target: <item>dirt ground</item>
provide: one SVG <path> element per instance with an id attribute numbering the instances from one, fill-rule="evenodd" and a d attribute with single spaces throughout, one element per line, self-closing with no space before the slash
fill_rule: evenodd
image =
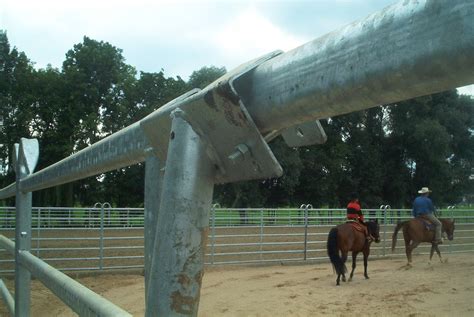
<path id="1" fill-rule="evenodd" d="M 446 255 L 446 263 L 441 263 L 437 260 L 429 264 L 427 255 L 417 255 L 414 259 L 414 265 L 408 269 L 404 257 L 369 261 L 369 280 L 364 280 L 362 258 L 358 263 L 353 281 L 336 287 L 332 268 L 329 263 L 256 267 L 230 267 L 208 268 L 203 279 L 199 316 L 344 316 L 348 314 L 356 316 L 474 316 L 474 280 L 472 273 L 474 266 L 474 253 Z M 144 316 L 144 291 L 143 276 L 136 274 L 121 275 L 117 274 L 100 275 L 78 278 L 79 281 L 136 316 Z M 37 281 L 33 281 L 32 292 L 32 316 L 74 316 L 76 315 Z M 10 287 L 13 281 L 7 281 Z M 0 312 L 6 312 L 3 306 Z"/>

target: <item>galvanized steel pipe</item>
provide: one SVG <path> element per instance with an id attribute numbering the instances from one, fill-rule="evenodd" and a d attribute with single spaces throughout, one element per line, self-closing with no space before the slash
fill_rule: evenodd
<path id="1" fill-rule="evenodd" d="M 402 1 L 368 17 L 276 57 L 258 66 L 255 71 L 236 85 L 249 112 L 262 133 L 285 128 L 311 120 L 331 117 L 380 105 L 404 100 L 474 83 L 474 2 L 462 0 L 441 1 L 437 0 Z"/>
<path id="2" fill-rule="evenodd" d="M 84 286 L 33 255 L 27 251 L 22 251 L 19 255 L 22 264 L 26 266 L 32 274 L 36 277 L 58 297 L 78 314 L 81 316 L 108 316 L 112 317 L 119 316 L 132 316 L 132 315 L 113 304 L 101 296 L 93 292 Z"/>
<path id="3" fill-rule="evenodd" d="M 0 294 L 2 297 L 9 311 L 11 316 L 15 316 L 15 303 L 13 298 L 8 289 L 4 283 L 2 279 L 0 279 Z"/>
<path id="4" fill-rule="evenodd" d="M 22 192 L 35 191 L 70 182 L 116 169 L 138 163 L 144 160 L 144 150 L 146 146 L 146 142 L 138 122 L 137 122 L 90 146 L 69 157 L 62 160 L 27 177 L 21 181 L 20 187 Z"/>
<path id="5" fill-rule="evenodd" d="M 16 183 L 13 183 L 0 190 L 0 200 L 5 199 L 10 197 L 14 197 L 16 192 Z"/>
<path id="6" fill-rule="evenodd" d="M 163 182 L 163 188 L 157 223 L 158 227 L 156 231 L 153 254 L 150 271 L 150 277 L 148 282 L 146 316 L 197 316 L 204 263 L 205 249 L 209 226 L 209 212 L 213 193 L 215 168 L 206 153 L 205 144 L 188 123 L 181 116 L 182 112 L 178 109 L 173 112 L 172 126 L 166 167 Z"/>
<path id="7" fill-rule="evenodd" d="M 12 255 L 16 254 L 15 253 L 15 244 L 14 242 L 3 235 L 0 234 L 0 247 L 5 249 L 6 251 Z"/>

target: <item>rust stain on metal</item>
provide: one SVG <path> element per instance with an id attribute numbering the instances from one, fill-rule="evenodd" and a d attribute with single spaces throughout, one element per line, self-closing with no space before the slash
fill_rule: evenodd
<path id="1" fill-rule="evenodd" d="M 205 251 L 207 244 L 209 233 L 209 227 L 207 226 L 201 229 L 201 243 L 203 250 L 204 253 Z"/>
<path id="2" fill-rule="evenodd" d="M 200 287 L 202 284 L 203 271 L 201 270 L 200 270 L 195 274 L 194 278 L 196 282 Z"/>
<path id="3" fill-rule="evenodd" d="M 182 273 L 178 275 L 178 283 L 185 287 L 185 288 L 189 286 L 191 282 L 191 280 L 186 274 Z"/>
<path id="4" fill-rule="evenodd" d="M 207 105 L 211 108 L 216 111 L 218 111 L 218 107 L 215 100 L 214 96 L 213 91 L 208 91 L 204 96 L 204 100 Z"/>
<path id="5" fill-rule="evenodd" d="M 178 313 L 183 314 L 190 315 L 193 313 L 194 309 L 199 297 L 195 298 L 190 296 L 186 296 L 182 295 L 179 291 L 176 291 L 171 294 L 171 310 Z"/>
<path id="6" fill-rule="evenodd" d="M 233 92 L 229 82 L 225 82 L 225 83 L 220 84 L 215 88 L 215 92 L 219 95 L 228 100 L 235 106 L 239 106 L 239 104 L 240 98 L 235 94 Z"/>

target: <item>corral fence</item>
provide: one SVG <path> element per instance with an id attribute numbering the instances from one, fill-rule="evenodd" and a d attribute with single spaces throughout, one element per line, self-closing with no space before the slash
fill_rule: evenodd
<path id="1" fill-rule="evenodd" d="M 209 229 L 205 259 L 205 265 L 272 264 L 305 261 L 327 261 L 326 246 L 327 235 L 330 228 L 345 221 L 345 209 L 314 209 L 309 205 L 304 205 L 300 208 L 255 208 L 237 209 L 213 207 L 210 212 Z M 140 269 L 144 268 L 144 208 L 112 208 L 105 202 L 92 208 L 33 208 L 32 217 L 32 245 L 31 252 L 49 264 L 63 271 L 90 271 Z M 412 218 L 409 209 L 392 209 L 386 204 L 377 209 L 365 209 L 364 213 L 368 219 L 377 219 L 381 225 L 381 243 L 372 245 L 371 257 L 400 256 L 404 257 L 404 246 L 401 233 L 399 234 L 397 248 L 393 254 L 391 250 L 391 241 L 395 223 Z M 438 209 L 438 216 L 454 219 L 456 224 L 455 239 L 440 246 L 443 254 L 474 251 L 474 209 L 455 209 L 450 206 L 446 209 Z M 0 233 L 14 240 L 14 208 L 0 208 Z M 0 273 L 7 275 L 14 273 L 14 259 L 8 256 L 5 250 L 0 250 Z M 430 244 L 423 244 L 415 251 L 422 254 L 429 253 Z"/>
<path id="2" fill-rule="evenodd" d="M 15 257 L 15 300 L 0 279 L 0 292 L 12 315 L 30 317 L 31 275 L 35 276 L 78 314 L 86 316 L 130 316 L 126 312 L 86 288 L 34 255 L 32 236 L 32 193 L 38 191 L 139 163 L 145 162 L 144 226 L 145 316 L 197 316 L 209 225 L 209 215 L 215 184 L 280 177 L 284 171 L 267 144 L 280 134 L 290 148 L 325 143 L 326 136 L 319 120 L 471 84 L 474 80 L 474 3 L 465 0 L 429 1 L 402 1 L 364 19 L 286 52 L 275 51 L 237 67 L 203 89 L 194 89 L 171 101 L 139 121 L 44 169 L 34 172 L 39 154 L 38 140 L 22 138 L 13 150 L 12 162 L 15 167 L 16 182 L 0 190 L 0 199 L 15 197 L 15 242 L 0 234 L 0 245 Z M 278 232 L 265 231 L 267 227 L 243 223 L 249 232 L 230 234 L 235 236 L 252 234 L 259 239 L 265 234 L 279 236 Z M 86 240 L 83 231 L 98 232 L 95 224 L 87 229 L 77 228 L 76 241 Z M 226 235 L 215 226 L 214 248 L 227 244 L 216 237 Z M 313 234 L 309 215 L 305 225 L 294 225 L 305 228 L 306 236 Z M 263 249 L 264 242 L 246 241 Z M 308 239 L 306 252 L 308 258 L 311 243 Z M 130 228 L 122 230 L 139 237 Z M 49 239 L 42 231 L 39 239 Z M 230 262 L 235 260 L 222 258 L 218 261 Z M 268 250 L 263 257 L 278 250 Z M 300 232 L 290 232 L 295 238 Z M 217 251 L 212 261 L 217 262 Z M 104 259 L 103 266 L 110 266 Z"/>

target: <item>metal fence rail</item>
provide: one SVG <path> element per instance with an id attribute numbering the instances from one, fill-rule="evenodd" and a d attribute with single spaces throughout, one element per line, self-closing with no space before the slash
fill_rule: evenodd
<path id="1" fill-rule="evenodd" d="M 327 261 L 326 246 L 327 234 L 330 228 L 345 221 L 345 209 L 292 209 L 250 208 L 244 209 L 212 208 L 209 223 L 210 228 L 205 256 L 205 265 L 248 264 L 305 261 Z M 135 269 L 144 269 L 144 208 L 33 208 L 33 232 L 31 253 L 63 271 L 89 271 Z M 411 218 L 410 209 L 391 209 L 385 208 L 363 210 L 366 217 L 380 220 L 382 243 L 372 245 L 372 256 L 378 257 L 391 256 L 405 256 L 401 236 L 395 253 L 391 253 L 391 240 L 394 226 L 397 222 Z M 441 216 L 456 219 L 455 240 L 439 247 L 443 253 L 474 252 L 474 209 L 450 209 L 438 210 Z M 5 250 L 0 250 L 0 273 L 7 274 L 13 273 L 13 258 L 4 257 Z M 0 233 L 10 237 L 15 236 L 10 222 L 4 221 L 0 227 Z M 429 244 L 423 244 L 415 251 L 424 254 L 429 252 Z M 14 208 L 0 208 L 0 215 L 14 213 Z"/>
<path id="2" fill-rule="evenodd" d="M 205 253 L 205 242 L 214 184 L 277 177 L 282 174 L 282 168 L 266 143 L 280 133 L 290 147 L 323 143 L 326 137 L 317 120 L 411 98 L 469 84 L 474 81 L 474 2 L 463 0 L 441 1 L 430 0 L 418 1 L 413 0 L 400 2 L 366 18 L 285 53 L 276 51 L 248 62 L 229 72 L 202 90 L 194 89 L 170 102 L 143 119 L 52 165 L 34 173 L 39 153 L 38 140 L 21 139 L 14 149 L 16 183 L 0 190 L 0 199 L 16 196 L 15 237 L 15 315 L 30 316 L 30 270 L 39 268 L 39 264 L 31 266 L 21 262 L 22 253 L 30 253 L 32 241 L 32 192 L 145 161 L 145 271 L 145 290 L 146 316 L 197 315 L 201 284 Z M 277 249 L 266 249 L 263 240 L 266 228 L 251 217 L 244 217 L 243 229 L 260 230 L 260 261 L 268 261 L 267 256 L 278 253 Z M 305 228 L 305 237 L 313 233 L 310 219 L 300 219 L 306 223 L 284 225 Z M 99 242 L 105 245 L 105 223 L 100 221 Z M 53 222 L 62 223 L 70 219 L 61 214 Z M 214 236 L 214 249 L 219 248 L 220 241 Z M 107 267 L 106 256 L 116 257 L 104 254 L 100 258 Z M 99 252 L 106 251 L 104 246 L 99 246 Z M 89 227 L 97 228 L 94 221 Z M 385 213 L 384 225 L 388 220 Z"/>

